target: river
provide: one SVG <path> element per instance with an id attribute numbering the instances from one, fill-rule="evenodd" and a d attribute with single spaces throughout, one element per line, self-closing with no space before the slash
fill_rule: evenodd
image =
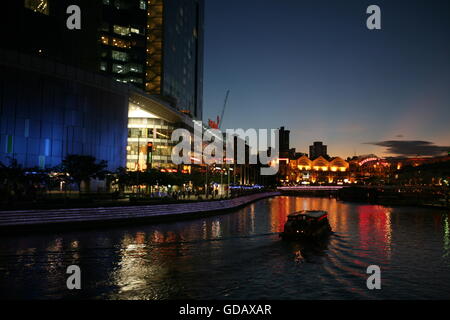
<path id="1" fill-rule="evenodd" d="M 93 231 L 69 231 L 58 233 L 40 233 L 0 236 L 0 297 L 16 299 L 205 299 L 450 299 L 450 213 L 445 211 L 408 207 L 387 207 L 374 205 L 340 202 L 334 199 L 279 196 L 259 201 L 228 214 L 200 219 L 170 223 L 105 229 Z M 327 209 L 334 234 L 328 240 L 313 244 L 281 241 L 278 236 L 289 213 L 304 209 Z M 81 269 L 82 289 L 69 291 L 66 286 L 66 267 L 77 264 Z M 381 290 L 368 290 L 366 284 L 368 265 L 378 265 L 381 269 Z"/>

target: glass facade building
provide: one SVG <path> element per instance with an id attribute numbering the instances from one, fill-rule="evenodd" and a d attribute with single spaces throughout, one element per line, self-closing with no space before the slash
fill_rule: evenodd
<path id="1" fill-rule="evenodd" d="M 149 94 L 157 96 L 180 111 L 197 120 L 202 120 L 204 15 L 204 0 L 23 0 L 23 1 L 6 1 L 0 12 L 0 19 L 5 28 L 0 28 L 1 48 L 43 56 L 70 65 L 106 75 L 120 82 L 133 85 Z M 81 9 L 81 30 L 70 30 L 66 28 L 67 8 L 71 5 L 78 5 Z"/>
<path id="2" fill-rule="evenodd" d="M 174 167 L 170 162 L 171 145 L 169 140 L 173 129 L 180 127 L 192 127 L 192 120 L 202 120 L 203 56 L 203 30 L 204 0 L 25 0 L 5 2 L 0 18 L 4 27 L 0 29 L 0 51 L 11 52 L 19 59 L 26 59 L 25 66 L 1 64 L 0 87 L 1 91 L 0 160 L 5 163 L 8 158 L 15 158 L 26 167 L 59 165 L 66 154 L 90 154 L 101 160 L 108 160 L 111 170 L 121 166 L 142 170 L 147 169 L 147 143 L 152 143 L 152 165 L 159 168 Z M 68 30 L 66 26 L 66 8 L 71 5 L 78 5 L 81 9 L 81 30 Z M 143 96 L 150 108 L 139 106 L 130 100 L 130 95 Z M 42 70 L 32 68 L 33 63 L 42 66 Z"/>
<path id="3" fill-rule="evenodd" d="M 203 71 L 203 34 L 204 4 L 202 0 L 103 0 L 102 23 L 99 27 L 100 61 L 99 68 L 101 72 L 110 74 L 118 81 L 135 85 L 150 94 L 159 96 L 179 110 L 195 119 L 202 119 Z"/>
<path id="4" fill-rule="evenodd" d="M 60 165 L 62 160 L 69 154 L 90 155 L 98 159 L 108 161 L 108 169 L 112 171 L 125 165 L 126 159 L 128 95 L 127 88 L 113 80 L 68 66 L 37 57 L 9 51 L 0 50 L 0 162 L 6 165 L 13 159 L 26 168 L 50 168 Z"/>
<path id="5" fill-rule="evenodd" d="M 131 102 L 129 108 L 127 159 L 127 169 L 134 171 L 138 170 L 141 171 L 153 168 L 165 169 L 174 167 L 171 163 L 171 154 L 174 143 L 170 141 L 172 133 L 175 128 L 174 124 L 167 121 Z"/>
<path id="6" fill-rule="evenodd" d="M 133 171 L 137 170 L 144 171 L 149 169 L 172 170 L 189 170 L 189 168 L 182 168 L 172 163 L 171 159 L 172 149 L 177 143 L 171 141 L 171 137 L 174 130 L 180 128 L 184 128 L 193 133 L 193 120 L 166 102 L 146 94 L 134 90 L 130 92 L 130 99 L 128 113 L 128 143 L 126 148 L 127 152 L 127 160 L 126 169 Z"/>
<path id="7" fill-rule="evenodd" d="M 146 1 L 132 0 L 125 1 L 103 0 L 101 25 L 98 27 L 99 41 L 100 46 L 99 50 L 100 62 L 99 68 L 101 72 L 111 75 L 116 81 L 133 84 L 138 87 L 144 89 L 146 54 L 146 43 L 145 39 L 147 15 L 146 7 Z"/>
<path id="8" fill-rule="evenodd" d="M 197 119 L 202 119 L 203 73 L 203 24 L 204 6 L 203 1 L 197 0 L 176 0 L 174 1 L 163 1 L 164 5 L 164 13 L 163 18 L 165 22 L 163 41 L 163 57 L 161 86 L 163 95 L 175 100 L 176 104 L 181 111 L 186 113 Z"/>

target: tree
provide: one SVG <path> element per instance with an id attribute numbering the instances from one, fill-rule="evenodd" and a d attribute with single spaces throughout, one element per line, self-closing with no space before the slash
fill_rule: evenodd
<path id="1" fill-rule="evenodd" d="M 0 162 L 0 189 L 1 197 L 4 197 L 8 199 L 8 201 L 20 196 L 24 192 L 26 183 L 27 183 L 25 175 L 25 169 L 18 163 L 16 159 L 10 159 L 10 165 L 8 166 Z"/>
<path id="2" fill-rule="evenodd" d="M 117 178 L 115 184 L 117 184 L 119 189 L 119 193 L 123 193 L 125 186 L 128 186 L 129 184 L 130 178 L 128 174 L 127 169 L 123 167 L 120 167 L 116 169 L 115 174 Z"/>
<path id="3" fill-rule="evenodd" d="M 87 186 L 87 190 L 89 190 L 89 185 L 90 179 L 96 178 L 103 179 L 108 172 L 106 169 L 107 167 L 107 161 L 103 160 L 96 162 L 96 158 L 92 156 L 80 155 L 67 155 L 65 159 L 62 161 L 61 168 L 64 172 L 68 173 L 72 181 L 76 183 L 81 191 L 81 183 L 85 182 Z"/>

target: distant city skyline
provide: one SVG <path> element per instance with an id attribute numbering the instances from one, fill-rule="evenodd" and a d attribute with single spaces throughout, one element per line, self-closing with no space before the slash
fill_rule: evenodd
<path id="1" fill-rule="evenodd" d="M 214 1 L 206 1 L 204 120 L 215 119 L 221 110 L 226 90 L 231 90 L 222 128 L 277 128 L 284 126 L 291 131 L 291 145 L 299 152 L 308 152 L 309 145 L 316 141 L 323 141 L 328 147 L 330 156 L 344 157 L 372 153 L 382 156 L 398 156 L 435 155 L 450 149 L 450 131 L 447 126 L 450 115 L 450 92 L 447 87 L 450 82 L 450 44 L 448 40 L 450 31 L 450 3 L 446 1 L 377 1 L 382 13 L 382 30 L 371 31 L 366 28 L 366 8 L 374 2 L 357 0 L 343 1 L 246 0 Z"/>

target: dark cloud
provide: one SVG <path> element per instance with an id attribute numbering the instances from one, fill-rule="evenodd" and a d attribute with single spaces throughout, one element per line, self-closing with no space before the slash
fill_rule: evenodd
<path id="1" fill-rule="evenodd" d="M 450 146 L 438 146 L 431 142 L 427 141 L 408 141 L 390 140 L 392 141 L 370 142 L 364 144 L 374 145 L 386 148 L 386 153 L 394 154 L 400 156 L 435 156 L 442 155 L 450 151 Z"/>
<path id="2" fill-rule="evenodd" d="M 399 138 L 403 138 L 405 137 L 401 134 L 400 134 L 395 137 Z"/>

